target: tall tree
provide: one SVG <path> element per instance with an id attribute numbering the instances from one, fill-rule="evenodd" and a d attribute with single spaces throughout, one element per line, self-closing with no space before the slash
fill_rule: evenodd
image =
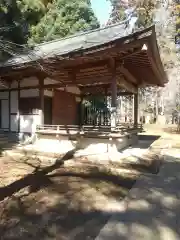
<path id="1" fill-rule="evenodd" d="M 52 40 L 72 34 L 77 33 L 75 32 L 82 31 L 91 30 L 99 27 L 99 23 L 96 18 L 92 9 L 91 6 L 90 0 L 83 0 L 81 1 L 77 0 L 54 0 L 47 5 L 47 11 L 43 18 L 41 19 L 39 23 L 31 28 L 31 32 L 30 43 L 39 43 L 47 41 Z"/>
<path id="2" fill-rule="evenodd" d="M 115 23 L 119 21 L 125 20 L 126 16 L 125 12 L 127 8 L 127 3 L 125 1 L 111 0 L 110 1 L 112 5 L 112 11 L 110 15 L 109 22 L 108 20 L 108 25 Z"/>
<path id="3" fill-rule="evenodd" d="M 112 22 L 116 22 L 124 20 L 126 16 L 126 12 L 127 12 L 131 9 L 133 9 L 133 13 L 137 16 L 137 21 L 136 25 L 139 29 L 141 27 L 145 27 L 148 25 L 152 24 L 154 15 L 154 10 L 157 6 L 157 4 L 158 4 L 156 0 L 142 0 L 144 1 L 136 0 L 110 0 L 110 1 L 112 5 L 112 11 L 111 16 Z"/>
<path id="4" fill-rule="evenodd" d="M 29 31 L 32 25 L 37 24 L 41 18 L 42 18 L 46 11 L 46 4 L 45 0 L 1 0 L 0 5 L 0 60 L 4 60 L 17 53 L 24 51 L 25 47 L 22 45 L 27 43 L 29 36 Z"/>
<path id="5" fill-rule="evenodd" d="M 178 77 L 179 61 L 176 53 L 175 42 L 174 43 L 175 35 L 175 31 L 178 31 L 179 27 L 179 20 L 177 17 L 177 21 L 175 24 L 174 11 L 174 1 L 170 1 L 162 0 L 164 1 L 150 0 L 145 0 L 141 1 L 137 0 L 129 0 L 126 5 L 126 11 L 133 6 L 134 12 L 137 16 L 137 20 L 134 29 L 137 29 L 147 27 L 155 23 L 156 25 L 156 31 L 158 43 L 160 50 L 161 57 L 164 65 L 164 67 L 168 74 L 169 80 L 170 80 L 166 88 L 162 89 L 158 89 L 148 88 L 142 91 L 141 97 L 146 98 L 144 102 L 148 104 L 143 108 L 149 108 L 154 109 L 155 116 L 160 112 L 167 111 L 167 107 L 164 109 L 164 105 L 169 107 L 168 112 L 171 113 L 180 105 L 177 101 L 178 98 L 179 85 L 177 75 Z M 124 4 L 121 0 L 111 0 L 114 9 L 121 11 Z M 179 7 L 177 7 L 177 14 L 179 10 Z M 120 21 L 121 19 L 117 20 L 115 21 Z M 151 102 L 153 98 L 153 103 Z"/>
<path id="6" fill-rule="evenodd" d="M 38 24 L 40 20 L 45 14 L 47 10 L 47 5 L 52 1 L 44 0 L 17 0 L 17 5 L 21 13 L 23 20 L 26 22 L 28 29 L 33 25 L 34 25 Z"/>

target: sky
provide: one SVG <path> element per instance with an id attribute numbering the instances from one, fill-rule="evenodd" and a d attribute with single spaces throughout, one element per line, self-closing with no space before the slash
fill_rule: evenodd
<path id="1" fill-rule="evenodd" d="M 91 0 L 92 6 L 93 9 L 96 15 L 99 20 L 101 25 L 105 24 L 107 21 L 109 17 L 109 15 L 111 11 L 111 6 L 109 1 L 105 0 Z"/>

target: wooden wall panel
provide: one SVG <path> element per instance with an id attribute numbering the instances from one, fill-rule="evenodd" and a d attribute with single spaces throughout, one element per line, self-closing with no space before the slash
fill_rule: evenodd
<path id="1" fill-rule="evenodd" d="M 76 97 L 73 95 L 64 91 L 60 91 L 56 90 L 54 91 L 53 104 L 53 112 L 52 110 L 53 118 L 53 124 L 58 125 L 72 125 L 77 123 L 77 114 L 78 114 L 77 110 L 77 106 Z"/>

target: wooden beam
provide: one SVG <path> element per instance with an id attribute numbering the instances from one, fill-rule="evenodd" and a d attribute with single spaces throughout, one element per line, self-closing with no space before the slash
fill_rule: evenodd
<path id="1" fill-rule="evenodd" d="M 76 85 L 72 82 L 70 83 L 61 83 L 51 84 L 41 85 L 41 88 L 45 89 L 51 89 L 62 88 L 68 86 L 72 86 Z M 118 82 L 118 85 L 124 87 L 127 91 L 132 92 L 137 92 L 136 87 L 132 84 L 128 82 L 121 78 Z M 100 84 L 96 85 L 94 84 L 98 81 L 101 81 L 101 78 L 97 78 L 99 79 L 93 79 L 96 81 L 92 82 L 84 82 L 84 86 L 80 86 L 80 88 L 99 87 L 97 86 L 105 85 L 105 82 L 104 84 Z M 25 86 L 20 88 L 20 90 L 37 89 L 39 89 L 40 87 L 39 83 L 38 85 L 32 86 Z M 6 89 L 0 89 L 0 92 L 14 91 L 18 91 L 18 88 L 16 87 L 12 88 Z M 113 79 L 109 77 L 106 83 L 106 84 L 110 84 L 110 80 L 112 80 Z M 83 84 L 82 82 L 81 84 L 78 82 L 77 84 L 78 86 L 82 84 Z M 88 86 L 89 85 L 91 86 Z"/>
<path id="2" fill-rule="evenodd" d="M 9 114 L 9 132 L 11 132 L 11 92 L 12 91 L 8 90 L 8 97 L 9 101 L 8 104 L 9 112 L 8 110 Z M 10 90 L 10 85 L 11 85 L 9 82 L 9 88 Z"/>
<path id="3" fill-rule="evenodd" d="M 109 85 L 100 85 L 98 86 L 83 87 L 80 87 L 80 88 L 82 95 L 86 96 L 87 95 L 96 95 L 98 94 L 100 96 L 111 96 L 111 90 Z M 119 92 L 119 90 L 118 88 L 117 96 L 129 96 L 134 94 L 131 92 Z M 98 90 L 97 88 L 98 87 Z"/>
<path id="4" fill-rule="evenodd" d="M 93 79 L 92 77 L 92 79 L 88 79 L 88 81 L 76 81 L 76 83 L 74 82 L 66 82 L 60 83 L 62 82 L 51 84 L 45 84 L 42 86 L 40 86 L 44 88 L 42 89 L 52 89 L 61 88 L 69 86 L 77 86 L 77 84 L 79 88 L 79 85 L 85 85 L 83 86 L 90 85 L 94 85 L 104 79 L 107 81 L 103 83 L 105 84 L 106 82 L 107 84 L 109 83 L 111 79 L 109 75 L 107 79 L 102 77 Z M 19 88 L 22 90 L 35 89 L 39 89 L 40 85 L 38 84 L 39 85 L 31 86 L 26 86 Z M 14 88 L 6 89 L 0 89 L 0 92 L 4 92 L 9 90 L 12 91 L 16 91 L 19 89 L 16 87 L 12 87 Z"/>
<path id="5" fill-rule="evenodd" d="M 128 69 L 127 69 L 123 66 L 121 66 L 120 69 L 120 71 L 128 80 L 130 82 L 137 85 L 138 84 L 138 80 L 130 73 Z"/>
<path id="6" fill-rule="evenodd" d="M 20 79 L 18 82 L 18 92 L 17 90 L 18 94 L 18 133 L 20 133 Z"/>
<path id="7" fill-rule="evenodd" d="M 56 84 L 49 84 L 41 86 L 41 88 L 45 89 L 53 89 L 57 88 L 66 87 L 68 85 L 73 86 L 71 85 L 75 86 L 74 85 L 73 83 L 70 84 L 66 83 L 68 84 L 63 84 L 60 83 Z M 26 86 L 19 88 L 22 90 L 37 89 L 39 89 L 40 87 L 39 83 L 38 85 L 32 86 Z M 0 89 L 0 92 L 12 91 L 16 91 L 19 89 L 16 87 L 12 87 L 14 88 L 6 89 Z"/>
<path id="8" fill-rule="evenodd" d="M 123 67 L 123 65 L 119 68 L 123 71 L 123 75 L 125 75 L 125 79 L 121 76 L 116 76 L 116 66 L 117 68 L 115 60 L 112 58 L 110 58 L 109 63 L 109 69 L 116 79 L 117 85 L 125 89 L 130 92 L 135 93 L 137 92 L 136 85 L 135 87 L 134 83 L 137 83 L 136 79 L 130 74 L 128 70 Z"/>
<path id="9" fill-rule="evenodd" d="M 61 66 L 60 68 L 59 63 L 58 61 L 55 66 L 56 67 L 53 67 L 52 71 L 55 71 L 55 69 L 60 69 L 66 74 L 68 74 L 68 72 L 76 72 L 77 74 L 81 73 L 81 70 L 90 69 L 95 69 L 101 67 L 108 67 L 109 63 L 109 61 L 107 57 L 107 53 L 106 52 L 105 59 L 99 60 L 95 60 L 95 58 L 93 57 L 88 60 L 90 61 L 85 63 L 81 62 L 81 63 L 76 65 L 76 66 L 69 67 Z M 138 47 L 135 51 L 130 52 L 119 58 L 120 59 L 115 61 L 117 61 L 117 65 L 121 62 L 127 58 L 131 57 L 131 56 L 141 52 L 141 50 L 142 46 Z M 49 67 L 48 64 L 49 63 L 44 64 L 47 65 L 47 69 Z M 116 50 L 117 52 L 117 49 Z"/>
<path id="10" fill-rule="evenodd" d="M 121 77 L 117 79 L 117 82 L 118 86 L 122 87 L 123 88 L 129 92 L 133 93 L 137 93 L 137 87 L 135 86 L 131 83 L 124 79 L 124 78 Z"/>

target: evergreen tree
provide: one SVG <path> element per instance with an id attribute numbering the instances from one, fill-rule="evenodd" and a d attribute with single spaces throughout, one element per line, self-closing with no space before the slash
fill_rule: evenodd
<path id="1" fill-rule="evenodd" d="M 81 0 L 83 1 L 75 0 L 54 0 L 47 5 L 47 12 L 37 25 L 32 26 L 31 30 L 31 34 L 30 38 L 29 43 L 39 43 L 48 41 L 67 36 L 68 35 L 73 34 L 77 32 L 95 29 L 99 27 L 99 24 L 95 16 L 93 11 L 89 0 Z"/>
<path id="2" fill-rule="evenodd" d="M 42 0 L 1 0 L 0 5 L 0 48 L 1 46 L 0 55 L 0 60 L 5 60 L 11 56 L 21 52 L 28 49 L 23 45 L 27 43 L 29 36 L 29 31 L 32 25 L 37 24 L 45 12 L 46 10 L 46 3 Z"/>

